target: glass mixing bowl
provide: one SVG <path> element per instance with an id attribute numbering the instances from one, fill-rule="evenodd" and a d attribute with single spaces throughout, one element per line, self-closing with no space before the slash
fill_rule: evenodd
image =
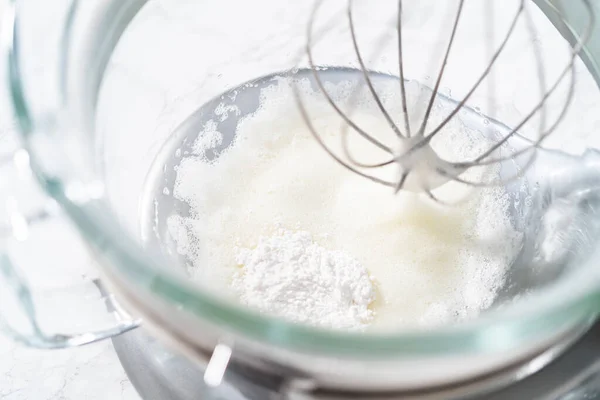
<path id="1" fill-rule="evenodd" d="M 201 1 L 168 0 L 42 1 L 4 1 L 3 42 L 4 106 L 15 114 L 17 124 L 2 155 L 0 232 L 2 237 L 2 327 L 16 339 L 38 347 L 65 347 L 100 340 L 136 327 L 140 323 L 196 360 L 211 363 L 204 380 L 217 385 L 227 365 L 239 365 L 248 375 L 275 380 L 288 391 L 391 391 L 428 388 L 481 377 L 539 355 L 519 376 L 532 372 L 546 363 L 594 321 L 600 302 L 600 273 L 597 267 L 596 240 L 599 228 L 600 158 L 594 144 L 600 94 L 597 87 L 599 42 L 596 26 L 575 67 L 575 92 L 569 111 L 532 166 L 506 188 L 511 195 L 513 224 L 525 234 L 524 244 L 494 305 L 475 319 L 433 329 L 374 334 L 347 333 L 317 329 L 262 315 L 222 298 L 210 288 L 210 282 L 191 283 L 166 229 L 166 218 L 173 213 L 186 214 L 186 205 L 172 197 L 175 168 L 208 119 L 219 116 L 219 104 L 239 105 L 242 114 L 223 117 L 218 128 L 226 134 L 223 147 L 231 142 L 238 120 L 256 109 L 259 90 L 272 84 L 268 76 L 303 72 L 307 62 L 301 55 L 313 2 L 207 0 Z M 470 99 L 460 118 L 470 129 L 486 131 L 491 123 L 494 135 L 516 124 L 539 99 L 540 79 L 532 48 L 539 47 L 549 83 L 569 60 L 566 41 L 576 42 L 591 22 L 587 1 L 564 2 L 561 17 L 553 1 L 527 3 L 536 33 L 510 45 L 498 68 L 496 85 L 486 85 Z M 427 56 L 407 57 L 407 78 L 432 87 L 445 34 L 439 16 L 451 15 L 458 2 L 430 2 L 405 2 L 405 32 L 413 49 L 428 49 Z M 391 80 L 398 76 L 396 53 L 378 44 L 391 42 L 395 2 L 356 2 L 357 27 L 371 54 L 368 68 Z M 490 26 L 475 18 L 465 19 L 460 29 L 464 31 L 450 60 L 441 95 L 449 105 L 463 97 L 482 65 L 468 50 L 488 54 L 482 30 Z M 356 79 L 357 62 L 342 18 L 345 2 L 328 1 L 326 27 L 315 53 L 319 64 L 332 67 L 325 80 Z M 569 87 L 561 85 L 557 100 L 548 101 L 547 115 L 558 115 Z M 561 250 L 539 260 L 545 242 L 560 239 Z M 495 15 L 508 15 L 517 9 L 518 2 L 495 7 Z M 510 145 L 522 146 L 530 132 L 525 130 Z M 83 271 L 72 265 L 89 265 L 90 258 L 97 267 Z M 510 176 L 518 162 L 502 171 Z M 498 21 L 495 29 L 501 31 L 506 21 Z"/>

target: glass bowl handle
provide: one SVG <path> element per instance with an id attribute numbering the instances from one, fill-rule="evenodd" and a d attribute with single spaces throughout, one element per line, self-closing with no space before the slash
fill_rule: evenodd
<path id="1" fill-rule="evenodd" d="M 97 275 L 97 269 L 93 267 L 94 257 L 88 253 L 87 246 L 69 220 L 52 199 L 42 192 L 29 167 L 29 155 L 24 149 L 18 149 L 10 154 L 0 155 L 0 329 L 14 339 L 29 346 L 43 348 L 61 348 L 81 345 L 112 337 L 137 327 L 139 323 L 117 304 L 113 296 L 107 292 Z"/>

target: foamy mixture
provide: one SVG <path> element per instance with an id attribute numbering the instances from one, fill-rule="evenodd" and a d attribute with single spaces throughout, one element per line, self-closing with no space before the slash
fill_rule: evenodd
<path id="1" fill-rule="evenodd" d="M 472 191 L 453 181 L 436 190 L 436 196 L 448 201 L 465 200 L 449 207 L 436 204 L 424 195 L 401 191 L 395 196 L 391 188 L 379 185 L 349 172 L 340 166 L 319 147 L 302 121 L 286 80 L 282 80 L 262 92 L 260 109 L 238 125 L 236 139 L 217 159 L 209 161 L 206 155 L 223 142 L 223 135 L 215 130 L 215 124 L 208 123 L 196 142 L 195 154 L 181 160 L 174 196 L 190 204 L 190 217 L 174 216 L 169 219 L 170 232 L 177 241 L 180 253 L 185 254 L 193 265 L 192 274 L 196 281 L 260 311 L 315 325 L 344 328 L 353 324 L 323 324 L 289 314 L 276 282 L 263 285 L 255 279 L 252 284 L 243 281 L 244 274 L 249 273 L 249 254 L 261 246 L 274 246 L 268 241 L 284 232 L 309 232 L 319 254 L 329 251 L 349 257 L 367 272 L 374 296 L 363 298 L 365 308 L 352 315 L 361 315 L 360 326 L 373 331 L 393 330 L 417 326 L 433 326 L 475 316 L 491 304 L 505 280 L 507 269 L 517 253 L 521 238 L 514 230 L 508 217 L 509 197 L 501 187 Z M 477 132 L 470 131 L 455 117 L 433 144 L 441 156 L 451 159 L 463 159 L 488 147 L 489 143 Z M 339 149 L 341 121 L 324 101 L 321 94 L 304 85 L 302 92 L 315 127 L 334 149 Z M 356 106 L 353 121 L 383 141 L 394 144 L 394 134 L 366 95 L 365 100 Z M 353 135 L 350 145 L 357 159 L 365 161 L 382 160 L 382 153 Z M 391 115 L 401 116 L 396 81 L 378 88 Z M 327 87 L 344 108 L 348 108 L 349 83 Z M 497 175 L 497 170 L 489 169 L 468 171 L 472 178 L 483 180 Z M 438 104 L 433 110 L 431 125 L 444 118 L 449 106 Z M 258 263 L 263 277 L 273 276 L 268 267 L 286 261 L 281 256 L 267 265 Z M 418 99 L 421 88 L 414 84 L 408 87 L 409 98 Z M 410 116 L 415 127 L 424 107 L 413 107 L 415 114 Z M 259 297 L 263 286 L 272 291 L 270 301 Z M 330 279 L 318 294 L 326 302 Z M 377 173 L 390 177 L 397 171 L 385 170 Z M 316 309 L 322 309 L 318 298 L 312 303 Z M 357 270 L 354 276 L 365 277 Z M 356 300 L 347 300 L 351 306 Z"/>

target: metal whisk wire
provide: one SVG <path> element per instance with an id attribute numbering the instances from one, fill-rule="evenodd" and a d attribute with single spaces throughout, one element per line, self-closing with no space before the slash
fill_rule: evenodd
<path id="1" fill-rule="evenodd" d="M 348 112 L 344 112 L 328 92 L 318 72 L 319 68 L 314 58 L 314 25 L 317 13 L 324 0 L 319 0 L 313 9 L 307 25 L 305 51 L 309 65 L 318 88 L 326 101 L 346 124 L 341 135 L 343 157 L 336 154 L 325 142 L 313 124 L 297 87 L 294 87 L 294 94 L 302 116 L 308 128 L 320 146 L 338 163 L 350 171 L 374 182 L 391 187 L 397 192 L 403 188 L 408 176 L 412 172 L 410 168 L 404 169 L 396 181 L 382 179 L 360 169 L 375 169 L 399 163 L 427 146 L 459 112 L 489 75 L 513 34 L 520 18 L 524 14 L 529 18 L 525 0 L 521 0 L 507 31 L 481 74 L 451 112 L 435 127 L 426 134 L 427 126 L 433 106 L 438 96 L 439 90 L 460 22 L 465 0 L 460 0 L 455 14 L 449 39 L 421 124 L 415 132 L 411 130 L 405 81 L 403 42 L 403 0 L 398 0 L 396 27 L 397 38 L 399 85 L 404 126 L 401 130 L 386 108 L 373 83 L 359 46 L 353 12 L 353 0 L 347 0 L 346 14 L 354 53 L 369 92 L 398 141 L 410 140 L 410 146 L 399 154 L 390 146 L 370 134 L 353 121 Z M 483 187 L 493 185 L 503 185 L 519 177 L 535 160 L 536 150 L 541 144 L 556 128 L 565 116 L 574 95 L 575 77 L 573 69 L 576 59 L 591 35 L 595 22 L 595 16 L 589 0 L 581 0 L 588 11 L 588 23 L 578 42 L 572 46 L 569 61 L 550 87 L 546 90 L 545 75 L 541 56 L 536 49 L 535 55 L 540 81 L 541 99 L 519 123 L 483 153 L 469 161 L 453 162 L 442 160 L 442 166 L 432 166 L 433 171 L 443 178 L 474 187 Z M 495 164 L 530 153 L 529 158 L 514 175 L 492 182 L 477 182 L 461 177 L 470 168 Z M 504 156 L 491 157 L 513 137 L 539 112 L 541 119 L 538 137 L 527 146 Z M 349 130 L 355 131 L 358 135 L 390 156 L 386 160 L 374 163 L 362 163 L 352 155 L 348 143 Z M 545 127 L 545 106 L 550 96 L 555 93 L 568 74 L 570 78 L 566 99 L 558 116 L 549 128 Z M 442 202 L 431 192 L 436 187 L 421 187 L 422 191 L 435 201 Z M 562 24 L 567 27 L 559 10 L 555 10 Z M 528 23 L 528 27 L 533 37 L 532 26 Z"/>

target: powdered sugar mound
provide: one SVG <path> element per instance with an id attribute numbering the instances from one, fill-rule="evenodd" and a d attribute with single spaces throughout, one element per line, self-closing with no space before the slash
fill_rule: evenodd
<path id="1" fill-rule="evenodd" d="M 373 318 L 373 313 L 368 307 L 375 297 L 374 286 L 365 267 L 346 253 L 339 251 L 325 249 L 314 242 L 310 233 L 302 231 L 280 231 L 275 236 L 261 238 L 254 249 L 242 248 L 236 249 L 236 261 L 243 268 L 234 275 L 232 286 L 239 294 L 241 302 L 268 314 L 294 321 L 328 328 L 349 329 L 359 329 L 365 327 Z"/>

